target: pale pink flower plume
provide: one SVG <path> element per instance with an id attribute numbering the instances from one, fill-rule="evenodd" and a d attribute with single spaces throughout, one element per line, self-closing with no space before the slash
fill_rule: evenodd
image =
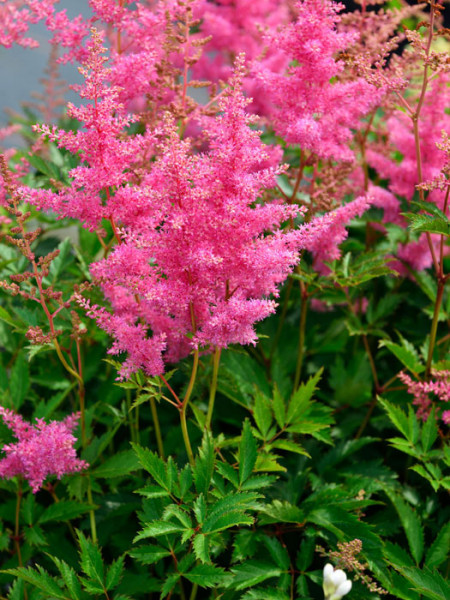
<path id="1" fill-rule="evenodd" d="M 30 424 L 24 421 L 21 416 L 10 410 L 0 406 L 0 415 L 5 423 L 17 439 L 16 443 L 7 444 L 2 447 L 7 456 L 0 460 L 0 477 L 7 478 L 22 476 L 28 481 L 34 494 L 41 488 L 45 479 L 50 475 L 56 475 L 59 479 L 65 474 L 77 472 L 88 467 L 86 462 L 77 458 L 73 445 L 77 440 L 72 434 L 79 418 L 79 414 L 70 415 L 60 422 L 56 421 L 45 423 L 43 419 L 36 419 L 36 424 Z"/>
<path id="2" fill-rule="evenodd" d="M 431 411 L 433 404 L 433 400 L 429 394 L 433 394 L 437 400 L 444 402 L 450 402 L 450 371 L 445 370 L 441 371 L 432 371 L 433 379 L 429 381 L 414 381 L 410 376 L 403 372 L 399 373 L 399 378 L 407 387 L 407 392 L 414 397 L 413 404 L 418 407 L 417 414 L 418 418 L 426 421 Z M 442 418 L 446 424 L 450 424 L 450 411 L 443 411 Z"/>

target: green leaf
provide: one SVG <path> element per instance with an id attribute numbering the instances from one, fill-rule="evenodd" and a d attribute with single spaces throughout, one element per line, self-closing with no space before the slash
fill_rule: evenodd
<path id="1" fill-rule="evenodd" d="M 276 565 L 280 568 L 284 570 L 289 570 L 290 564 L 290 558 L 288 553 L 285 547 L 283 547 L 279 540 L 273 537 L 264 536 L 262 540 L 273 560 Z"/>
<path id="2" fill-rule="evenodd" d="M 241 484 L 247 480 L 250 476 L 256 463 L 257 453 L 257 446 L 256 441 L 252 433 L 250 423 L 247 418 L 244 423 L 239 450 L 239 480 Z"/>
<path id="3" fill-rule="evenodd" d="M 54 164 L 50 162 L 45 160 L 36 154 L 30 154 L 32 153 L 26 155 L 26 160 L 39 172 L 45 175 L 50 179 L 61 180 L 61 173 L 58 167 Z"/>
<path id="4" fill-rule="evenodd" d="M 154 479 L 160 486 L 168 492 L 171 493 L 171 488 L 167 483 L 167 475 L 165 463 L 157 454 L 136 444 L 131 444 L 142 466 Z"/>
<path id="5" fill-rule="evenodd" d="M 203 534 L 199 534 L 194 537 L 193 543 L 193 548 L 196 558 L 203 563 L 210 563 L 211 561 L 209 553 L 209 542 L 207 536 Z"/>
<path id="6" fill-rule="evenodd" d="M 77 531 L 78 538 L 80 546 L 80 565 L 82 570 L 87 576 L 89 578 L 98 583 L 103 590 L 104 574 L 104 569 L 102 557 L 99 548 L 86 538 L 81 531 Z"/>
<path id="7" fill-rule="evenodd" d="M 171 555 L 170 551 L 160 546 L 154 545 L 145 545 L 129 552 L 129 555 L 134 558 L 139 562 L 143 564 L 148 565 L 156 563 L 160 561 L 164 558 Z"/>
<path id="8" fill-rule="evenodd" d="M 184 577 L 193 583 L 205 588 L 210 588 L 225 584 L 229 581 L 230 577 L 223 568 L 212 565 L 204 564 L 195 565 L 192 570 L 186 573 L 182 573 Z"/>
<path id="9" fill-rule="evenodd" d="M 406 346 L 404 345 L 401 346 L 389 340 L 379 340 L 379 347 L 385 347 L 396 356 L 396 358 L 414 374 L 419 374 L 425 370 L 425 366 L 421 364 L 419 359 L 416 353 L 413 349 L 411 345 Z"/>
<path id="10" fill-rule="evenodd" d="M 286 423 L 286 409 L 285 402 L 277 386 L 275 385 L 273 393 L 273 399 L 272 406 L 277 423 L 282 430 Z"/>
<path id="11" fill-rule="evenodd" d="M 411 553 L 416 563 L 419 564 L 422 558 L 424 550 L 424 532 L 419 518 L 416 512 L 399 496 L 386 486 L 383 486 L 384 491 L 391 501 L 395 508 L 399 516 L 406 535 Z"/>
<path id="12" fill-rule="evenodd" d="M 4 572 L 22 579 L 45 593 L 52 599 L 71 600 L 58 584 L 48 573 L 48 572 L 39 565 L 36 565 L 36 569 L 20 567 L 15 569 L 9 569 Z"/>
<path id="13" fill-rule="evenodd" d="M 12 402 L 15 410 L 18 410 L 26 397 L 30 384 L 29 365 L 23 353 L 19 353 L 11 370 L 10 381 L 10 390 Z"/>
<path id="14" fill-rule="evenodd" d="M 179 533 L 185 530 L 185 527 L 171 522 L 159 521 L 155 521 L 145 525 L 144 529 L 134 538 L 134 542 L 150 537 L 158 537 L 174 533 Z"/>
<path id="15" fill-rule="evenodd" d="M 140 468 L 140 464 L 136 455 L 132 450 L 125 450 L 127 451 L 120 452 L 108 459 L 90 473 L 95 477 L 100 478 L 112 478 L 125 476 Z"/>
<path id="16" fill-rule="evenodd" d="M 197 492 L 207 494 L 211 481 L 214 470 L 215 456 L 214 445 L 210 432 L 205 432 L 203 437 L 202 444 L 199 450 L 199 454 L 195 462 L 195 466 L 193 469 L 193 473 L 195 485 Z"/>
<path id="17" fill-rule="evenodd" d="M 252 524 L 254 519 L 244 513 L 247 510 L 256 508 L 255 502 L 260 496 L 253 492 L 240 492 L 234 493 L 218 500 L 210 509 L 205 520 L 203 522 L 202 531 L 205 533 L 213 533 L 241 524 Z"/>
<path id="18" fill-rule="evenodd" d="M 450 522 L 447 522 L 440 530 L 436 538 L 426 553 L 425 566 L 432 568 L 437 568 L 448 559 L 450 552 Z"/>
<path id="19" fill-rule="evenodd" d="M 253 414 L 254 419 L 257 426 L 264 440 L 267 439 L 267 435 L 271 426 L 272 422 L 272 413 L 270 405 L 268 398 L 261 393 L 262 392 L 257 391 L 255 398 L 255 402 Z"/>
<path id="20" fill-rule="evenodd" d="M 286 422 L 289 424 L 299 420 L 309 407 L 311 402 L 312 397 L 323 372 L 323 368 L 320 368 L 314 376 L 310 377 L 308 381 L 302 384 L 298 390 L 292 396 L 288 406 Z"/>
<path id="21" fill-rule="evenodd" d="M 408 439 L 409 432 L 409 428 L 408 419 L 405 413 L 399 408 L 380 397 L 378 397 L 378 401 L 382 406 L 388 414 L 389 418 L 396 428 Z"/>
<path id="22" fill-rule="evenodd" d="M 402 576 L 406 578 L 412 585 L 414 590 L 426 597 L 432 600 L 448 600 L 450 597 L 450 584 L 436 571 L 432 572 L 427 569 L 422 569 L 415 567 L 399 567 L 398 570 Z"/>
<path id="23" fill-rule="evenodd" d="M 449 237 L 450 235 L 450 221 L 446 218 L 429 216 L 424 214 L 402 213 L 410 222 L 410 227 L 412 231 L 421 232 L 437 233 Z"/>
<path id="24" fill-rule="evenodd" d="M 161 599 L 165 598 L 166 596 L 170 594 L 173 589 L 178 582 L 180 578 L 180 574 L 178 573 L 172 573 L 167 577 L 161 590 Z"/>
<path id="25" fill-rule="evenodd" d="M 21 325 L 19 322 L 14 320 L 12 316 L 2 307 L 0 305 L 0 319 L 13 327 L 17 327 Z"/>
<path id="26" fill-rule="evenodd" d="M 91 505 L 77 502 L 73 500 L 62 501 L 51 505 L 45 509 L 45 510 L 38 520 L 40 524 L 46 523 L 50 521 L 69 521 L 72 519 L 76 518 L 85 513 L 91 508 Z"/>
<path id="27" fill-rule="evenodd" d="M 310 454 L 300 445 L 290 440 L 282 439 L 274 442 L 270 444 L 270 448 L 274 448 L 284 450 L 306 456 L 310 458 Z"/>
<path id="28" fill-rule="evenodd" d="M 278 577 L 282 574 L 282 570 L 271 563 L 267 563 L 262 561 L 248 560 L 248 561 L 231 569 L 234 576 L 232 587 L 237 590 L 241 590 L 258 584 L 266 580 L 274 577 Z"/>
<path id="29" fill-rule="evenodd" d="M 421 441 L 422 447 L 425 453 L 429 451 L 433 445 L 438 435 L 438 430 L 436 421 L 435 416 L 435 411 L 433 407 L 433 409 L 422 427 L 421 436 Z"/>
<path id="30" fill-rule="evenodd" d="M 117 587 L 122 577 L 124 568 L 124 556 L 121 556 L 111 564 L 107 571 L 106 576 L 105 588 L 108 590 L 111 590 Z"/>
<path id="31" fill-rule="evenodd" d="M 71 596 L 72 600 L 81 600 L 82 596 L 81 586 L 78 577 L 73 568 L 63 561 L 52 555 L 48 554 L 49 558 L 54 562 L 60 573 L 65 585 L 69 591 Z"/>
<path id="32" fill-rule="evenodd" d="M 286 522 L 300 524 L 305 521 L 305 513 L 298 507 L 286 502 L 282 502 L 278 500 L 274 500 L 271 505 L 264 505 L 261 512 L 271 518 L 267 522 Z"/>

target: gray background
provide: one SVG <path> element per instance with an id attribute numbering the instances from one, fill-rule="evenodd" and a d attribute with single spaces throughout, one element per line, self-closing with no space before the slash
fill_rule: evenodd
<path id="1" fill-rule="evenodd" d="M 21 102 L 33 102 L 32 92 L 43 92 L 42 86 L 39 80 L 43 75 L 48 62 L 51 46 L 48 41 L 52 35 L 46 30 L 44 21 L 31 26 L 28 35 L 39 42 L 39 48 L 28 49 L 15 45 L 10 48 L 0 47 L 0 79 L 1 83 L 0 102 L 0 127 L 4 127 L 10 119 L 5 112 L 6 107 L 17 112 L 21 113 Z M 55 7 L 57 11 L 67 9 L 68 18 L 73 18 L 80 14 L 88 17 L 92 14 L 87 0 L 61 0 Z M 82 80 L 75 65 L 60 65 L 60 77 L 70 83 L 78 83 Z M 79 98 L 73 91 L 68 91 L 65 98 L 74 102 L 79 102 Z M 3 145 L 10 145 L 6 139 Z"/>

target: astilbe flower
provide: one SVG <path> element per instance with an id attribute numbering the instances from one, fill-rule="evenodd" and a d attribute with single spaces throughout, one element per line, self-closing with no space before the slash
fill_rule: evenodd
<path id="1" fill-rule="evenodd" d="M 117 199 L 121 205 L 122 241 L 107 258 L 92 266 L 92 274 L 100 282 L 113 310 L 111 318 L 104 308 L 90 307 L 90 313 L 116 340 L 110 352 L 128 351 L 128 359 L 121 373 L 122 378 L 141 367 L 150 375 L 161 374 L 165 363 L 178 360 L 193 348 L 225 347 L 232 343 L 247 344 L 256 342 L 255 323 L 274 312 L 278 285 L 284 280 L 298 259 L 298 232 L 280 230 L 281 223 L 298 214 L 298 207 L 289 207 L 278 201 L 262 203 L 257 201 L 263 190 L 274 186 L 279 169 L 261 167 L 268 158 L 258 133 L 248 126 L 253 120 L 246 112 L 248 101 L 242 96 L 243 59 L 239 58 L 229 94 L 222 97 L 219 104 L 220 114 L 215 120 L 207 119 L 203 125 L 210 138 L 209 151 L 202 154 L 192 154 L 190 140 L 180 140 L 175 123 L 167 116 L 159 154 L 140 185 L 123 187 Z"/>
<path id="2" fill-rule="evenodd" d="M 77 472 L 88 467 L 86 462 L 77 458 L 73 445 L 77 440 L 72 434 L 79 418 L 79 414 L 70 415 L 60 422 L 56 421 L 45 423 L 43 419 L 37 419 L 35 424 L 28 423 L 19 415 L 10 410 L 0 406 L 0 415 L 5 423 L 17 439 L 16 443 L 7 444 L 2 447 L 7 456 L 0 460 L 0 477 L 7 478 L 22 476 L 28 481 L 34 494 L 41 488 L 45 479 L 50 475 L 56 475 L 59 479 L 65 474 Z"/>
<path id="3" fill-rule="evenodd" d="M 351 220 L 357 216 L 361 216 L 370 206 L 371 202 L 371 198 L 367 196 L 360 196 L 349 203 L 345 204 L 330 212 L 313 218 L 310 223 L 303 224 L 298 231 L 300 247 L 312 253 L 314 258 L 315 267 L 319 272 L 326 273 L 328 268 L 322 263 L 335 260 L 339 258 L 341 254 L 339 246 L 348 236 L 348 232 L 346 226 Z"/>
<path id="4" fill-rule="evenodd" d="M 401 110 L 393 111 L 386 124 L 386 133 L 388 137 L 388 148 L 380 148 L 379 144 L 366 151 L 369 165 L 376 169 L 381 178 L 388 180 L 388 190 L 383 192 L 384 199 L 379 192 L 375 194 L 385 209 L 385 219 L 398 224 L 402 223 L 401 217 L 395 210 L 394 203 L 391 197 L 390 204 L 394 210 L 389 213 L 388 205 L 383 202 L 388 192 L 392 194 L 412 200 L 419 183 L 417 163 L 417 151 L 412 118 Z M 450 128 L 450 116 L 442 109 L 450 103 L 450 74 L 440 72 L 430 84 L 424 99 L 419 121 L 419 135 L 423 183 L 420 187 L 431 190 L 425 200 L 435 203 L 441 210 L 444 208 L 447 183 L 445 173 L 447 158 L 442 142 L 442 132 Z M 403 264 L 399 263 L 394 267 L 403 274 L 407 273 L 404 264 L 416 270 L 422 270 L 432 265 L 432 258 L 426 234 L 422 234 L 419 238 L 399 245 L 396 254 Z M 436 254 L 439 253 L 440 236 L 431 234 L 431 240 Z M 400 159 L 392 157 L 393 150 L 402 155 Z M 449 253 L 446 247 L 443 253 Z"/>
<path id="5" fill-rule="evenodd" d="M 80 70 L 86 80 L 84 86 L 77 86 L 80 97 L 89 100 L 87 104 L 77 107 L 70 103 L 67 111 L 68 115 L 83 124 L 83 128 L 75 132 L 40 126 L 36 127 L 43 135 L 74 154 L 79 153 L 81 164 L 69 172 L 71 179 L 70 186 L 55 192 L 43 189 L 39 190 L 23 189 L 26 200 L 40 209 L 52 209 L 61 217 L 69 217 L 79 219 L 84 225 L 92 230 L 98 227 L 103 218 L 110 219 L 112 215 L 109 205 L 110 190 L 114 187 L 120 187 L 132 178 L 131 167 L 145 147 L 148 139 L 144 136 L 126 136 L 126 130 L 134 119 L 124 112 L 124 108 L 118 101 L 119 89 L 108 84 L 109 71 L 105 65 L 107 58 L 101 54 L 105 51 L 101 44 L 101 34 L 92 29 L 92 38 L 88 45 L 88 56 Z"/>
<path id="6" fill-rule="evenodd" d="M 433 401 L 429 394 L 434 395 L 437 399 L 443 402 L 450 402 L 450 371 L 446 370 L 440 371 L 432 371 L 433 378 L 428 381 L 414 381 L 410 376 L 403 372 L 399 373 L 399 378 L 407 387 L 407 392 L 414 397 L 413 404 L 418 407 L 417 414 L 418 418 L 426 421 L 433 407 Z M 442 414 L 442 419 L 446 424 L 450 424 L 450 410 L 444 410 Z"/>
<path id="7" fill-rule="evenodd" d="M 285 53 L 265 44 L 263 36 L 274 35 L 279 27 L 288 24 L 292 17 L 289 0 L 261 0 L 257 2 L 250 0 L 221 0 L 214 2 L 203 0 L 194 12 L 201 20 L 201 34 L 210 38 L 199 61 L 193 67 L 193 73 L 195 77 L 213 82 L 226 81 L 232 76 L 234 56 L 244 51 L 248 64 L 255 60 L 270 71 L 283 71 L 287 68 L 289 60 Z M 268 97 L 262 91 L 258 82 L 253 76 L 245 76 L 243 82 L 243 87 L 248 96 L 253 99 L 248 108 L 261 116 L 269 113 Z"/>
<path id="8" fill-rule="evenodd" d="M 290 144 L 297 144 L 321 157 L 352 161 L 354 155 L 347 145 L 353 136 L 351 128 L 357 127 L 360 118 L 377 105 L 381 92 L 362 78 L 341 82 L 337 80 L 344 67 L 343 61 L 338 59 L 337 54 L 344 51 L 356 38 L 358 33 L 338 32 L 339 12 L 344 6 L 329 0 L 301 0 L 296 3 L 297 20 L 266 39 L 269 45 L 284 53 L 291 63 L 286 72 L 276 72 L 254 62 L 254 72 L 272 105 L 271 115 L 276 133 L 281 136 Z"/>
<path id="9" fill-rule="evenodd" d="M 38 40 L 26 36 L 30 26 L 51 15 L 54 10 L 54 4 L 59 0 L 0 0 L 0 46 L 11 47 L 14 43 L 26 47 L 35 47 L 39 46 Z"/>

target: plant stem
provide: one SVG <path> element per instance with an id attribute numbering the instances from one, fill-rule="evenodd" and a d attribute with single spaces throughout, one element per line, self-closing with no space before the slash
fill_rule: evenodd
<path id="1" fill-rule="evenodd" d="M 208 409 L 205 425 L 206 430 L 211 430 L 211 423 L 214 406 L 215 399 L 217 388 L 218 375 L 221 353 L 221 348 L 216 347 L 214 354 L 213 361 L 213 372 L 212 383 L 210 389 Z"/>
<path id="2" fill-rule="evenodd" d="M 154 425 L 159 457 L 160 456 L 163 460 L 165 458 L 165 454 L 164 449 L 160 426 L 155 399 L 151 396 L 150 403 L 151 411 Z"/>
<path id="3" fill-rule="evenodd" d="M 195 599 L 197 595 L 198 587 L 198 585 L 199 584 L 195 583 L 192 588 L 189 600 L 195 600 Z"/>
<path id="4" fill-rule="evenodd" d="M 189 401 L 194 385 L 198 369 L 199 355 L 199 350 L 195 348 L 194 355 L 194 360 L 190 379 L 184 399 L 179 408 L 182 433 L 186 450 L 191 466 L 195 465 L 194 457 L 189 437 L 186 419 L 186 412 Z"/>
<path id="5" fill-rule="evenodd" d="M 301 296 L 301 312 L 300 316 L 299 339 L 299 344 L 295 376 L 294 383 L 294 392 L 296 391 L 299 385 L 301 374 L 302 366 L 304 355 L 305 328 L 306 326 L 307 304 L 308 295 L 307 294 L 307 288 L 303 282 L 300 282 Z"/>
<path id="6" fill-rule="evenodd" d="M 97 542 L 97 534 L 95 516 L 94 511 L 92 508 L 89 512 L 90 520 L 90 525 L 91 531 L 92 541 L 95 545 Z M 87 495 L 89 504 L 93 505 L 92 489 L 90 475 L 88 475 L 88 480 Z"/>
<path id="7" fill-rule="evenodd" d="M 438 321 L 442 300 L 444 289 L 445 284 L 443 279 L 439 279 L 433 317 L 430 336 L 427 361 L 425 375 L 427 378 L 430 376 L 434 349 L 436 340 Z"/>

